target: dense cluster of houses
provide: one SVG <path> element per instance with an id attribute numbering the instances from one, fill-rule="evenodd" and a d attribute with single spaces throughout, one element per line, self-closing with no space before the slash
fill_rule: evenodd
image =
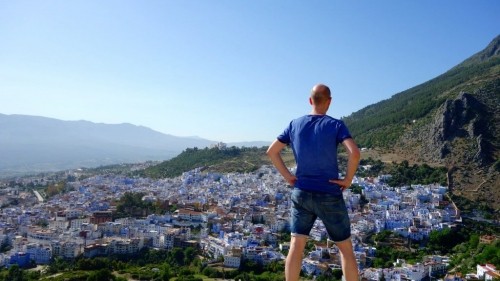
<path id="1" fill-rule="evenodd" d="M 280 241 L 281 236 L 289 229 L 290 190 L 273 167 L 264 166 L 255 172 L 242 174 L 234 173 L 227 174 L 209 173 L 196 169 L 172 179 L 131 178 L 119 175 L 98 175 L 67 183 L 66 191 L 47 200 L 37 193 L 21 192 L 14 187 L 0 189 L 0 203 L 8 197 L 18 197 L 21 203 L 0 209 L 0 241 L 9 251 L 0 254 L 0 266 L 40 264 L 46 264 L 56 257 L 71 259 L 81 256 L 89 257 L 132 254 L 144 248 L 171 249 L 175 247 L 198 247 L 208 256 L 215 259 L 223 257 L 225 266 L 238 268 L 245 259 L 264 264 L 284 259 L 289 245 Z M 433 256 L 415 265 L 409 265 L 402 261 L 395 261 L 399 265 L 391 269 L 378 269 L 370 268 L 377 249 L 362 243 L 367 235 L 385 230 L 391 230 L 410 240 L 418 241 L 427 238 L 431 231 L 455 226 L 460 220 L 460 212 L 453 204 L 444 198 L 447 188 L 439 185 L 421 185 L 393 188 L 386 185 L 383 178 L 356 178 L 354 183 L 362 187 L 362 194 L 356 194 L 348 190 L 343 193 L 352 223 L 354 248 L 362 276 L 370 280 L 391 279 L 398 280 L 402 279 L 421 280 L 427 276 L 440 275 L 445 271 L 448 261 L 446 257 Z M 309 274 L 316 274 L 329 269 L 340 268 L 339 252 L 328 239 L 322 222 L 318 219 L 311 233 L 311 239 L 318 241 L 315 249 L 307 254 L 302 269 Z M 144 216 L 140 218 L 122 218 L 113 220 L 114 203 L 126 192 L 140 192 L 146 195 L 141 200 L 156 202 L 170 210 L 172 206 L 177 206 L 176 211 Z M 72 171 L 74 178 L 78 178 L 78 171 Z"/>

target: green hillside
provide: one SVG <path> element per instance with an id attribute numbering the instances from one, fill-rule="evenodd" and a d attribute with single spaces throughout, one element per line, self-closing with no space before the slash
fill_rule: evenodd
<path id="1" fill-rule="evenodd" d="M 255 171 L 261 166 L 265 164 L 271 164 L 265 153 L 268 147 L 263 147 L 259 148 L 255 147 L 247 148 L 248 147 L 239 148 L 234 146 L 227 148 L 206 148 L 202 149 L 194 148 L 189 148 L 185 150 L 177 156 L 158 165 L 148 168 L 142 172 L 144 176 L 155 178 L 170 178 L 178 176 L 187 171 L 197 168 L 202 168 L 205 170 L 224 173 L 233 172 L 238 172 L 242 173 Z M 291 154 L 285 152 L 286 158 L 290 159 Z"/>
<path id="2" fill-rule="evenodd" d="M 419 119 L 425 119 L 447 100 L 462 91 L 467 92 L 472 92 L 480 88 L 490 88 L 497 84 L 500 78 L 500 56 L 498 52 L 498 47 L 500 43 L 500 35 L 485 49 L 443 74 L 422 84 L 397 94 L 388 99 L 366 107 L 344 119 L 354 137 L 361 146 L 372 147 L 388 148 L 394 145 L 404 132 L 408 125 Z"/>
<path id="3" fill-rule="evenodd" d="M 496 216 L 500 216 L 500 194 L 498 190 L 500 182 L 500 37 L 499 35 L 484 49 L 443 74 L 422 84 L 397 94 L 388 99 L 366 107 L 344 119 L 356 141 L 362 147 L 371 148 L 365 153 L 373 153 L 385 161 L 407 161 L 414 163 L 443 167 L 447 169 L 447 184 L 456 199 L 462 202 L 474 202 L 459 208 L 491 208 L 496 211 Z"/>

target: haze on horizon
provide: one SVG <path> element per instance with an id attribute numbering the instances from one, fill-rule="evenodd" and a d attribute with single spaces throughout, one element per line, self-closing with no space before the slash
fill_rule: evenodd
<path id="1" fill-rule="evenodd" d="M 144 126 L 163 133 L 178 136 L 198 136 L 206 139 L 228 142 L 273 140 L 293 118 L 309 112 L 308 92 L 315 83 L 322 82 L 332 87 L 333 105 L 329 115 L 340 118 L 438 76 L 487 46 L 498 34 L 500 1 L 435 1 L 427 0 L 415 2 L 388 0 L 373 2 L 319 1 L 168 1 L 76 1 L 4 1 L 0 5 L 0 113 L 43 116 L 63 120 L 82 120 L 109 124 L 128 123 Z"/>

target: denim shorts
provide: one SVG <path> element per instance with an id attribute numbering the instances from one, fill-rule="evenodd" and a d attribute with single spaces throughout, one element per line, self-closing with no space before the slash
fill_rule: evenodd
<path id="1" fill-rule="evenodd" d="M 304 235 L 308 237 L 316 218 L 320 218 L 325 226 L 330 239 L 336 242 L 340 242 L 350 238 L 351 234 L 349 217 L 343 197 L 324 193 L 309 192 L 294 188 L 291 197 L 292 202 L 291 215 L 291 231 L 292 235 Z"/>

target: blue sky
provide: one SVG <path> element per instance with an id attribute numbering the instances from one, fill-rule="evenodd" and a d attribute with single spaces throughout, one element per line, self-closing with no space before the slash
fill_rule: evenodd
<path id="1" fill-rule="evenodd" d="M 196 136 L 224 142 L 247 141 L 273 141 L 291 119 L 309 112 L 308 96 L 312 85 L 321 82 L 330 86 L 333 93 L 333 103 L 329 115 L 340 118 L 435 77 L 441 74 L 487 46 L 500 32 L 500 1 L 427 0 L 419 1 L 320 1 L 270 0 L 237 1 L 233 0 L 119 1 L 22 1 L 0 1 L 0 113 L 35 115 L 67 120 L 84 120 L 107 124 L 132 123 L 177 136 Z"/>

